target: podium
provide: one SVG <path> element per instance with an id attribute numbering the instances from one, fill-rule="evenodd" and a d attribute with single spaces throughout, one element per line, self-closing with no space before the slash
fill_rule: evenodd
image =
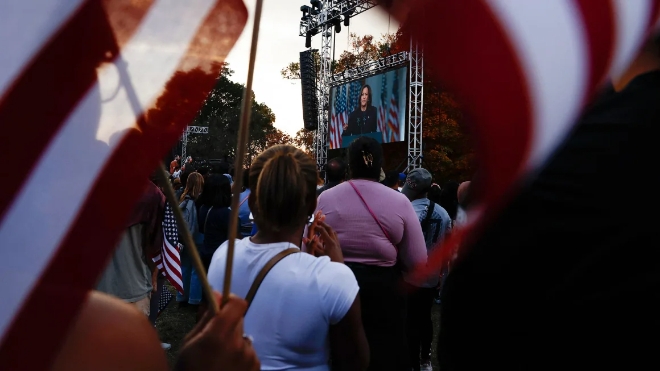
<path id="1" fill-rule="evenodd" d="M 382 133 L 380 132 L 370 132 L 372 133 L 368 133 L 357 135 L 343 136 L 342 139 L 342 144 L 341 148 L 348 148 L 351 143 L 356 139 L 360 137 L 370 137 L 376 140 L 377 142 L 382 144 Z"/>

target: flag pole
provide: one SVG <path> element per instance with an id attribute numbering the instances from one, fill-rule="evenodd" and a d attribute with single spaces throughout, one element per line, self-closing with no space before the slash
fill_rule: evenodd
<path id="1" fill-rule="evenodd" d="M 238 224 L 239 195 L 241 191 L 243 175 L 243 163 L 246 153 L 249 131 L 252 102 L 252 87 L 259 31 L 263 4 L 263 0 L 256 0 L 256 3 L 249 59 L 248 74 L 242 101 L 240 125 L 238 135 L 237 148 L 234 169 L 234 180 L 232 192 L 233 195 L 231 205 L 228 245 L 224 281 L 222 294 L 222 307 L 227 303 L 231 289 L 231 283 L 235 242 L 237 236 Z"/>
<path id="2" fill-rule="evenodd" d="M 194 267 L 203 289 L 205 295 L 212 311 L 215 314 L 219 313 L 219 307 L 207 278 L 206 271 L 203 265 L 197 249 L 180 207 L 173 188 L 168 178 L 169 174 L 162 163 L 157 172 L 159 180 L 162 185 L 167 200 L 171 206 L 177 223 L 179 234 L 182 238 L 185 249 L 191 258 Z M 167 259 L 163 255 L 162 259 Z"/>

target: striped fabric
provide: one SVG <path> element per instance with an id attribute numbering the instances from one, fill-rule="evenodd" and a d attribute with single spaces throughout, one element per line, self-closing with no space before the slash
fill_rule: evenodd
<path id="1" fill-rule="evenodd" d="M 460 0 L 414 1 L 396 0 L 387 2 L 393 15 L 410 26 L 410 31 L 424 43 L 425 63 L 434 74 L 433 78 L 455 92 L 474 125 L 472 130 L 481 172 L 481 207 L 470 212 L 468 229 L 472 238 L 484 227 L 511 198 L 518 187 L 543 166 L 545 162 L 566 136 L 584 106 L 607 78 L 621 73 L 632 59 L 651 29 L 658 26 L 660 11 L 660 0 Z M 451 240 L 430 257 L 429 272 L 445 263 L 454 252 L 450 247 L 457 246 L 462 233 L 453 233 Z"/>
<path id="2" fill-rule="evenodd" d="M 7 0 L 0 2 L 0 123 L 3 133 L 16 133 L 0 147 L 0 158 L 20 160 L 20 166 L 13 166 L 0 186 L 0 237 L 5 247 L 0 254 L 0 271 L 6 286 L 0 306 L 0 365 L 6 370 L 36 370 L 47 369 L 89 290 L 94 287 L 131 209 L 141 195 L 143 182 L 178 138 L 200 106 L 180 108 L 179 121 L 149 119 L 180 92 L 176 83 L 186 79 L 185 71 L 196 68 L 210 71 L 216 63 L 222 62 L 239 35 L 246 21 L 247 12 L 241 0 L 101 0 Z M 196 88 L 203 92 L 210 91 L 216 81 L 214 76 L 208 79 L 195 81 Z"/>

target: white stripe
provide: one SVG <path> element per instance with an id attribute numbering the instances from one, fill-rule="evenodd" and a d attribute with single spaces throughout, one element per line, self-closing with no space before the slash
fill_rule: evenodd
<path id="1" fill-rule="evenodd" d="M 617 77 L 621 75 L 635 56 L 639 48 L 644 41 L 647 30 L 648 20 L 652 7 L 651 0 L 613 0 L 614 11 L 616 19 L 616 26 L 615 51 L 611 71 L 611 76 Z"/>
<path id="2" fill-rule="evenodd" d="M 5 288 L 0 306 L 0 334 L 4 334 L 7 327 L 21 304 L 34 285 L 75 220 L 78 212 L 105 163 L 125 133 L 122 129 L 131 127 L 136 120 L 124 88 L 111 101 L 101 103 L 99 91 L 108 85 L 116 86 L 117 81 L 111 81 L 111 69 L 107 68 L 99 72 L 100 86 L 87 95 L 54 138 L 12 205 L 0 227 L 0 241 L 11 249 L 11 253 L 7 248 L 0 259 L 0 270 L 5 281 L 12 283 Z M 142 105 L 152 102 L 175 71 L 196 31 L 213 4 L 214 0 L 158 0 L 152 7 L 135 35 L 121 53 L 127 62 L 130 78 Z M 109 139 L 107 144 L 97 139 Z"/>
<path id="3" fill-rule="evenodd" d="M 50 39 L 55 31 L 59 30 L 65 22 L 69 20 L 84 0 L 0 0 L 0 100 L 3 96 L 5 91 L 23 70 L 26 66 Z"/>
<path id="4" fill-rule="evenodd" d="M 582 25 L 579 11 L 571 0 L 534 1 L 526 0 L 490 0 L 489 3 L 509 37 L 517 55 L 526 78 L 533 112 L 533 137 L 528 159 L 525 165 L 528 169 L 537 167 L 546 159 L 566 134 L 579 113 L 587 89 L 588 71 L 588 52 L 586 36 Z M 519 107 L 508 107 L 513 111 Z"/>

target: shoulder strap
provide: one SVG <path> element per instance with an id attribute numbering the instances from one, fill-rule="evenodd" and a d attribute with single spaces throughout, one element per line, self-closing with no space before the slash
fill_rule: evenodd
<path id="1" fill-rule="evenodd" d="M 202 233 L 206 233 L 206 227 L 208 222 L 208 218 L 211 211 L 213 207 L 214 206 L 210 206 L 205 218 L 204 227 L 204 229 Z"/>
<path id="2" fill-rule="evenodd" d="M 432 201 L 430 201 L 430 202 L 427 209 L 427 213 L 423 222 L 422 223 L 422 227 L 424 228 L 429 222 L 432 218 L 432 215 L 434 211 L 435 205 L 436 204 Z"/>
<path id="3" fill-rule="evenodd" d="M 379 226 L 382 231 L 387 239 L 391 242 L 390 236 L 373 211 L 366 202 L 361 194 L 357 188 L 353 183 L 353 182 L 349 180 L 348 182 L 353 188 L 373 218 Z"/>
<path id="4" fill-rule="evenodd" d="M 249 196 L 249 195 L 245 197 L 239 204 L 239 208 L 248 200 Z"/>
<path id="5" fill-rule="evenodd" d="M 265 277 L 273 267 L 285 257 L 294 253 L 300 252 L 300 249 L 294 248 L 289 248 L 279 253 L 270 259 L 260 271 L 256 277 L 249 290 L 245 298 L 248 305 L 246 312 L 247 313 L 256 294 L 256 293 Z"/>

